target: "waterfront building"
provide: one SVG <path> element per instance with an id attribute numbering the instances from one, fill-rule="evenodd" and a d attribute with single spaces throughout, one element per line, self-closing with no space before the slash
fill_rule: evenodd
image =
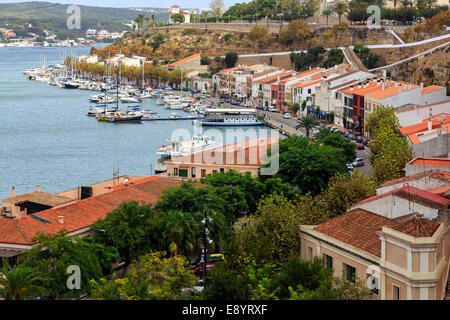
<path id="1" fill-rule="evenodd" d="M 9 259 L 10 264 L 16 264 L 20 253 L 24 251 L 29 250 L 39 244 L 33 238 L 40 233 L 47 234 L 55 234 L 64 230 L 65 234 L 69 236 L 77 236 L 81 237 L 90 235 L 95 231 L 91 229 L 91 225 L 100 219 L 104 219 L 108 213 L 117 208 L 122 202 L 134 200 L 143 203 L 154 205 L 161 195 L 161 192 L 167 188 L 180 186 L 180 180 L 174 178 L 159 176 L 151 176 L 135 180 L 132 182 L 126 179 L 121 183 L 107 188 L 105 193 L 80 200 L 75 201 L 71 204 L 56 208 L 47 209 L 34 214 L 28 215 L 18 218 L 12 218 L 0 217 L 0 258 L 4 257 Z"/>
<path id="2" fill-rule="evenodd" d="M 271 137 L 269 138 L 257 138 L 244 140 L 239 142 L 199 152 L 186 156 L 174 158 L 166 162 L 167 166 L 167 171 L 166 175 L 178 177 L 181 179 L 200 179 L 209 175 L 213 175 L 220 172 L 225 172 L 232 169 L 238 172 L 249 174 L 254 177 L 258 175 L 258 171 L 264 164 L 264 159 L 271 146 L 278 141 L 278 138 Z"/>
<path id="3" fill-rule="evenodd" d="M 12 217 L 21 217 L 52 208 L 58 208 L 88 197 L 100 195 L 111 191 L 113 187 L 127 181 L 131 183 L 135 181 L 144 178 L 139 176 L 121 176 L 97 183 L 76 188 L 55 194 L 44 192 L 41 191 L 40 185 L 37 185 L 35 191 L 19 195 L 16 194 L 16 188 L 12 186 L 11 197 L 1 200 L 1 208 L 3 216 Z"/>

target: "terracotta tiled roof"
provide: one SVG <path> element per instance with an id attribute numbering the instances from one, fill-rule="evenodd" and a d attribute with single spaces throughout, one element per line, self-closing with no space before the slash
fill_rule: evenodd
<path id="1" fill-rule="evenodd" d="M 437 114 L 436 116 L 435 116 L 424 120 L 420 123 L 404 127 L 400 129 L 400 132 L 404 135 L 410 136 L 410 135 L 428 131 L 428 123 L 429 119 L 431 120 L 432 124 L 432 129 L 437 129 L 441 127 L 443 127 L 450 124 L 450 116 L 448 115 L 442 114 L 443 118 L 441 122 Z"/>
<path id="2" fill-rule="evenodd" d="M 36 191 L 5 199 L 2 201 L 7 201 L 12 203 L 17 204 L 24 201 L 28 201 L 37 203 L 50 206 L 55 206 L 66 202 L 73 201 L 73 199 L 66 197 L 44 192 Z"/>
<path id="3" fill-rule="evenodd" d="M 107 213 L 118 207 L 122 202 L 133 200 L 150 204 L 154 204 L 158 200 L 162 190 L 172 186 L 179 186 L 181 182 L 177 179 L 159 176 L 155 179 L 146 180 L 144 179 L 139 183 L 136 181 L 134 185 L 130 185 L 127 187 L 101 195 L 81 200 L 60 208 L 42 211 L 33 215 L 50 223 L 47 223 L 29 216 L 14 219 L 0 218 L 0 244 L 31 245 L 35 243 L 31 240 L 39 233 L 47 233 L 54 234 L 64 229 L 70 233 L 89 227 L 99 219 L 105 218 Z M 64 216 L 64 224 L 58 223 L 58 216 Z"/>
<path id="4" fill-rule="evenodd" d="M 196 54 L 189 56 L 185 58 L 172 63 L 167 66 L 177 66 L 188 61 L 192 60 L 192 59 L 200 57 L 200 54 Z"/>
<path id="5" fill-rule="evenodd" d="M 412 186 L 402 186 L 404 187 L 397 188 L 384 193 L 373 196 L 365 199 L 354 205 L 354 207 L 365 203 L 370 202 L 388 195 L 394 194 L 397 196 L 402 197 L 414 202 L 419 202 L 427 205 L 434 208 L 448 208 L 450 204 L 450 199 L 448 199 L 439 195 L 423 190 L 417 188 Z"/>
<path id="6" fill-rule="evenodd" d="M 380 90 L 373 93 L 367 94 L 370 96 L 377 99 L 382 99 L 399 94 L 399 93 L 403 92 L 418 88 L 418 86 L 416 85 L 406 85 L 401 83 L 399 87 L 393 87 L 385 88 L 385 90 Z M 399 89 L 401 85 L 402 91 L 400 92 Z"/>
<path id="7" fill-rule="evenodd" d="M 250 139 L 204 151 L 198 152 L 187 156 L 177 157 L 167 161 L 167 163 L 182 164 L 199 164 L 210 165 L 233 166 L 243 166 L 260 167 L 264 164 L 261 161 L 261 157 L 264 156 L 273 143 L 277 142 L 278 138 L 268 138 L 266 139 Z"/>
<path id="8" fill-rule="evenodd" d="M 439 227 L 440 223 L 435 222 L 422 218 L 418 217 L 414 217 L 408 221 L 397 225 L 391 226 L 392 229 L 396 230 L 414 237 L 432 237 L 435 232 Z"/>
<path id="9" fill-rule="evenodd" d="M 295 85 L 299 88 L 303 88 L 313 85 L 320 83 L 323 80 L 321 79 L 317 79 L 319 80 L 315 80 L 306 82 L 301 82 L 298 84 Z"/>
<path id="10" fill-rule="evenodd" d="M 425 94 L 438 90 L 445 89 L 445 87 L 433 85 L 423 88 L 421 93 L 424 94 Z"/>
<path id="11" fill-rule="evenodd" d="M 437 166 L 446 167 L 450 166 L 450 159 L 444 159 L 426 158 L 417 158 L 413 160 L 407 165 L 414 165 L 433 166 Z"/>
<path id="12" fill-rule="evenodd" d="M 379 257 L 381 257 L 381 242 L 379 236 L 375 233 L 381 230 L 383 226 L 392 226 L 398 223 L 391 219 L 360 209 L 355 209 L 321 224 L 315 227 L 314 230 L 352 246 L 370 253 Z"/>
<path id="13" fill-rule="evenodd" d="M 446 185 L 446 186 L 439 187 L 427 190 L 427 191 L 432 193 L 441 195 L 446 193 L 446 192 L 450 190 L 450 185 Z"/>
<path id="14" fill-rule="evenodd" d="M 426 176 L 429 176 L 433 178 L 446 181 L 450 183 L 450 173 L 442 170 L 434 169 L 436 170 L 430 170 L 405 177 L 387 181 L 380 185 L 380 187 L 382 187 L 403 183 L 405 183 L 409 181 L 416 180 L 420 179 Z"/>

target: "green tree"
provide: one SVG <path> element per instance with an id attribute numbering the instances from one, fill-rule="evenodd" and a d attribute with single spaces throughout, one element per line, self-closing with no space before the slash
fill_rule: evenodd
<path id="1" fill-rule="evenodd" d="M 237 251 L 245 256 L 252 257 L 262 263 L 283 263 L 291 256 L 296 254 L 300 249 L 300 239 L 298 235 L 299 226 L 312 221 L 316 222 L 318 219 L 312 216 L 318 212 L 309 212 L 300 209 L 306 208 L 298 200 L 290 201 L 282 195 L 272 195 L 262 199 L 255 214 L 248 218 L 241 219 L 234 227 L 234 236 L 236 240 Z"/>
<path id="2" fill-rule="evenodd" d="M 365 130 L 370 138 L 373 138 L 378 131 L 383 127 L 390 127 L 395 133 L 400 133 L 400 124 L 398 119 L 395 113 L 395 108 L 387 106 L 378 106 L 373 112 L 368 115 L 367 119 L 365 119 Z"/>
<path id="3" fill-rule="evenodd" d="M 171 15 L 171 20 L 176 23 L 184 23 L 185 19 L 184 15 L 180 14 L 175 14 Z"/>
<path id="4" fill-rule="evenodd" d="M 345 213 L 351 206 L 366 198 L 376 194 L 376 185 L 375 181 L 364 174 L 357 171 L 350 176 L 343 174 L 338 174 L 331 178 L 327 187 L 321 195 L 322 200 L 326 205 L 327 214 L 329 218 L 332 218 Z"/>
<path id="5" fill-rule="evenodd" d="M 308 24 L 302 19 L 298 19 L 289 22 L 287 29 L 280 30 L 278 37 L 280 42 L 285 45 L 293 43 L 295 48 L 298 48 L 300 43 L 304 42 L 310 34 L 310 30 Z"/>
<path id="6" fill-rule="evenodd" d="M 289 111 L 295 116 L 298 112 L 300 108 L 300 105 L 298 103 L 294 103 L 289 106 Z"/>
<path id="7" fill-rule="evenodd" d="M 343 153 L 347 162 L 351 161 L 355 158 L 356 154 L 356 148 L 355 144 L 351 142 L 340 134 L 332 131 L 328 128 L 321 128 L 315 136 L 315 140 L 320 143 L 334 147 L 341 150 Z"/>
<path id="8" fill-rule="evenodd" d="M 339 23 L 341 23 L 341 19 L 342 15 L 346 14 L 348 11 L 348 5 L 346 2 L 338 1 L 335 5 L 333 9 L 336 14 L 338 14 Z"/>
<path id="9" fill-rule="evenodd" d="M 99 241 L 116 247 L 121 257 L 129 264 L 133 258 L 137 257 L 141 254 L 154 248 L 159 240 L 159 236 L 156 231 L 158 227 L 155 213 L 151 206 L 147 204 L 140 205 L 135 201 L 124 202 L 117 208 L 107 214 L 106 218 L 99 220 L 93 224 L 92 229 L 99 231 L 96 237 Z"/>
<path id="10" fill-rule="evenodd" d="M 322 11 L 322 14 L 326 16 L 326 23 L 328 26 L 328 20 L 329 16 L 333 13 L 333 11 L 329 9 L 326 9 Z"/>
<path id="11" fill-rule="evenodd" d="M 254 26 L 250 31 L 248 35 L 249 40 L 256 42 L 258 46 L 258 48 L 261 48 L 267 41 L 267 28 L 260 26 Z"/>
<path id="12" fill-rule="evenodd" d="M 99 279 L 102 275 L 102 268 L 99 259 L 94 251 L 91 251 L 88 247 L 78 244 L 84 240 L 78 239 L 73 239 L 61 233 L 54 235 L 41 235 L 36 239 L 40 244 L 28 251 L 23 253 L 23 266 L 32 268 L 36 273 L 40 275 L 41 279 L 37 284 L 46 289 L 47 293 L 46 297 L 50 299 L 63 298 L 69 296 L 78 297 L 80 293 L 88 291 L 88 282 L 92 279 Z M 68 280 L 67 268 L 72 265 L 79 266 L 81 273 L 81 288 L 72 290 L 67 289 L 67 278 Z"/>
<path id="13" fill-rule="evenodd" d="M 322 145 L 312 142 L 308 138 L 300 137 L 290 137 L 279 142 L 279 170 L 275 177 L 279 177 L 285 182 L 298 186 L 304 194 L 311 192 L 314 196 L 327 186 L 328 180 L 337 173 L 346 173 L 346 161 L 345 156 L 342 150 L 328 145 Z"/>
<path id="14" fill-rule="evenodd" d="M 16 266 L 12 267 L 8 266 L 2 270 L 3 277 L 0 278 L 0 297 L 6 300 L 26 300 L 35 299 L 39 296 L 46 296 L 47 292 L 40 284 L 44 280 L 30 267 Z"/>
<path id="15" fill-rule="evenodd" d="M 308 116 L 301 118 L 298 122 L 296 129 L 304 130 L 306 134 L 307 137 L 310 137 L 310 132 L 318 126 L 318 123 L 316 119 L 312 117 Z"/>
<path id="16" fill-rule="evenodd" d="M 312 261 L 306 261 L 296 257 L 291 257 L 281 268 L 278 274 L 274 278 L 272 282 L 272 288 L 278 290 L 277 295 L 279 298 L 284 299 L 290 298 L 293 289 L 305 293 L 305 292 L 324 291 L 323 289 L 330 290 L 331 292 L 332 274 L 332 269 L 325 269 L 322 264 L 322 260 L 316 256 Z"/>
<path id="17" fill-rule="evenodd" d="M 98 300 L 168 300 L 181 299 L 182 295 L 181 289 L 192 287 L 196 281 L 196 277 L 189 269 L 187 260 L 181 256 L 176 256 L 168 258 L 164 258 L 166 252 L 153 252 L 142 256 L 130 266 L 127 276 L 121 279 L 115 278 L 111 280 L 100 279 L 99 281 L 92 280 L 90 283 L 91 293 L 91 299 Z"/>
<path id="18" fill-rule="evenodd" d="M 238 56 L 236 52 L 227 52 L 225 56 L 225 63 L 228 69 L 229 68 L 233 68 L 235 65 L 238 59 Z"/>

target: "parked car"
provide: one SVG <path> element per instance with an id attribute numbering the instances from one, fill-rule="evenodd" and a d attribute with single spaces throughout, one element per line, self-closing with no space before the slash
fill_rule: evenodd
<path id="1" fill-rule="evenodd" d="M 207 93 L 206 96 L 207 98 L 211 98 L 211 94 L 209 93 Z"/>
<path id="2" fill-rule="evenodd" d="M 352 163 L 352 166 L 355 167 L 359 167 L 364 166 L 365 162 L 364 164 L 364 159 L 360 158 L 356 158 Z"/>
<path id="3" fill-rule="evenodd" d="M 348 138 L 351 140 L 355 140 L 356 138 L 357 137 L 353 134 L 349 134 Z"/>
<path id="4" fill-rule="evenodd" d="M 362 143 L 357 143 L 356 145 L 356 149 L 359 150 L 364 150 L 365 149 L 365 145 Z"/>
<path id="5" fill-rule="evenodd" d="M 349 131 L 345 131 L 343 134 L 343 135 L 346 139 L 350 134 L 350 132 Z"/>
<path id="6" fill-rule="evenodd" d="M 204 284 L 203 280 L 199 280 L 197 284 L 191 288 L 191 290 L 192 294 L 196 294 L 202 292 L 204 289 Z"/>
<path id="7" fill-rule="evenodd" d="M 347 166 L 347 175 L 350 175 L 348 176 L 352 175 L 352 174 L 354 170 L 354 168 L 352 164 L 350 163 L 349 163 L 345 166 Z"/>
<path id="8" fill-rule="evenodd" d="M 361 143 L 363 138 L 362 136 L 357 136 L 356 138 L 356 142 L 359 143 Z"/>
<path id="9" fill-rule="evenodd" d="M 291 113 L 285 113 L 283 116 L 283 118 L 287 119 L 291 119 L 293 117 L 289 114 Z"/>
<path id="10" fill-rule="evenodd" d="M 268 111 L 272 112 L 276 112 L 278 110 L 274 107 L 270 106 L 268 109 Z"/>
<path id="11" fill-rule="evenodd" d="M 211 254 L 207 256 L 206 272 L 208 273 L 210 269 L 214 267 L 216 262 L 225 261 L 225 258 L 223 254 Z M 190 270 L 196 274 L 198 276 L 202 276 L 203 274 L 203 263 L 201 257 L 199 257 L 191 266 Z"/>

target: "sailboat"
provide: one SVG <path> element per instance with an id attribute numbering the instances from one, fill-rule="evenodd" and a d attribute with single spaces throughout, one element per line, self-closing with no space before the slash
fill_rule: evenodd
<path id="1" fill-rule="evenodd" d="M 117 123 L 126 122 L 141 122 L 143 115 L 142 113 L 133 112 L 129 112 L 125 113 L 119 111 L 119 93 L 120 79 L 119 75 L 120 65 L 120 61 L 118 65 L 116 84 L 116 110 L 113 112 L 107 112 L 106 107 L 103 114 L 97 115 L 97 121 L 105 121 Z"/>

